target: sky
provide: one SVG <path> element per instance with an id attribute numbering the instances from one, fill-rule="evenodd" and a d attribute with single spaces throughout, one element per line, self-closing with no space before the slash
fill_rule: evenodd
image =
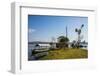
<path id="1" fill-rule="evenodd" d="M 71 43 L 73 40 L 77 40 L 77 33 L 75 32 L 75 28 L 78 28 L 79 29 L 83 23 L 84 25 L 84 27 L 82 29 L 81 38 L 87 42 L 88 42 L 88 17 L 72 16 L 52 16 L 48 15 L 50 16 L 44 15 L 28 15 L 28 40 L 29 42 L 36 41 L 46 41 L 48 42 L 53 41 L 57 41 L 57 38 L 60 36 L 66 36 L 66 26 L 67 28 L 67 36 L 69 39 Z"/>

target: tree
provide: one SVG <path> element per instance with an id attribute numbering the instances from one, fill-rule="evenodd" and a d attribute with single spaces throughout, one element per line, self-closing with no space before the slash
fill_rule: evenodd
<path id="1" fill-rule="evenodd" d="M 67 37 L 63 36 L 59 36 L 58 39 L 58 44 L 60 48 L 65 48 L 66 47 L 68 42 L 69 42 L 69 39 Z"/>
<path id="2" fill-rule="evenodd" d="M 78 48 L 81 41 L 80 34 L 81 36 L 81 31 L 84 26 L 84 24 L 82 24 L 80 28 L 81 29 L 77 29 L 76 27 L 75 32 L 77 32 L 78 36 L 77 46 Z"/>

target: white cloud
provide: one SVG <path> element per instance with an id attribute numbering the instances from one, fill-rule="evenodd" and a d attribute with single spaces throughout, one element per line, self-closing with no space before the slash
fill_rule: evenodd
<path id="1" fill-rule="evenodd" d="M 28 31 L 30 33 L 32 33 L 36 31 L 37 30 L 33 29 L 29 28 Z"/>

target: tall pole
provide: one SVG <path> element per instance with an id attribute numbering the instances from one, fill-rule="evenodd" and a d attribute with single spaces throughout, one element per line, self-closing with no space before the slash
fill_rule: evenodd
<path id="1" fill-rule="evenodd" d="M 66 37 L 68 37 L 67 26 L 66 27 Z"/>

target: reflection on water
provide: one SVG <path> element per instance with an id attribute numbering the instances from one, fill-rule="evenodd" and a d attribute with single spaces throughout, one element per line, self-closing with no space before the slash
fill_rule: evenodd
<path id="1" fill-rule="evenodd" d="M 28 47 L 28 60 L 36 60 L 40 57 L 44 56 L 48 54 L 48 51 L 50 47 L 48 46 L 40 46 L 36 47 L 35 45 L 31 44 L 29 44 Z M 39 53 L 32 55 L 32 51 L 34 50 L 34 51 Z"/>

